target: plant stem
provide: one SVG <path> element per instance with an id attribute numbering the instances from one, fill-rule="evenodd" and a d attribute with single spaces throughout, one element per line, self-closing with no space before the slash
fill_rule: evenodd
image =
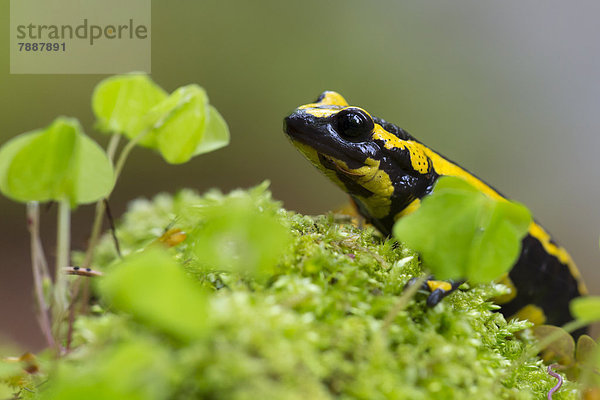
<path id="1" fill-rule="evenodd" d="M 44 288 L 44 282 L 51 283 L 48 273 L 47 266 L 39 233 L 39 202 L 29 202 L 27 205 L 27 218 L 30 235 L 30 246 L 35 295 L 38 306 L 38 312 L 37 319 L 43 334 L 49 347 L 54 347 L 55 345 L 49 314 L 49 307 L 45 299 Z"/>
<path id="2" fill-rule="evenodd" d="M 94 250 L 101 231 L 101 227 L 105 209 L 103 202 L 108 200 L 109 196 L 106 196 L 106 198 L 98 201 L 96 204 L 96 214 L 92 231 L 84 263 L 84 267 L 89 267 L 92 259 Z M 137 144 L 150 130 L 145 130 L 133 139 L 128 142 L 122 149 L 115 166 L 114 178 L 116 182 L 123 168 L 128 155 Z M 112 144 L 115 137 L 121 137 L 116 133 L 111 140 L 108 147 L 108 155 L 112 162 L 116 148 L 116 144 Z"/>
<path id="3" fill-rule="evenodd" d="M 576 330 L 584 327 L 590 324 L 592 322 L 583 320 L 577 320 L 577 319 L 569 322 L 563 325 L 562 328 L 563 329 L 569 333 L 570 333 Z"/>
<path id="4" fill-rule="evenodd" d="M 101 230 L 102 226 L 102 222 L 104 214 L 104 204 L 102 199 L 96 202 L 95 218 L 94 219 L 92 230 L 85 256 L 83 266 L 85 268 L 90 266 L 93 256 L 94 250 L 96 246 Z"/>
<path id="5" fill-rule="evenodd" d="M 129 154 L 139 141 L 145 137 L 149 130 L 147 130 L 142 132 L 133 139 L 131 140 L 125 145 L 120 154 L 115 167 L 115 180 L 117 180 L 121 172 L 127 158 Z"/>
<path id="6" fill-rule="evenodd" d="M 108 199 L 108 195 L 105 199 L 101 199 L 96 202 L 96 207 L 95 216 L 88 246 L 83 263 L 83 267 L 89 267 L 91 263 L 96 245 L 101 232 L 103 216 L 104 216 L 104 201 Z M 107 148 L 107 155 L 111 163 L 114 159 L 114 157 L 121 135 L 117 133 L 112 135 Z M 117 178 L 115 174 L 115 182 Z"/>
<path id="7" fill-rule="evenodd" d="M 117 147 L 120 140 L 121 135 L 117 133 L 114 133 L 111 137 L 111 138 L 107 147 L 107 155 L 110 161 L 113 162 Z"/>
<path id="8" fill-rule="evenodd" d="M 54 300 L 53 306 L 54 326 L 54 336 L 56 341 L 60 336 L 60 327 L 68 309 L 67 294 L 67 284 L 65 268 L 69 266 L 70 246 L 70 203 L 68 199 L 64 199 L 58 202 L 57 240 L 55 273 Z"/>

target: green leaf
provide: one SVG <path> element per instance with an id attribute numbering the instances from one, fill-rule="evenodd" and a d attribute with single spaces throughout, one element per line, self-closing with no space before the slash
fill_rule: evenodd
<path id="1" fill-rule="evenodd" d="M 487 282 L 497 278 L 510 269 L 519 256 L 521 240 L 525 235 L 531 222 L 530 212 L 522 205 L 513 202 L 492 199 L 462 179 L 454 177 L 443 177 L 438 180 L 432 195 L 426 197 L 417 211 L 399 220 L 394 227 L 394 236 L 421 253 L 424 262 L 438 279 L 467 279 L 472 282 Z"/>
<path id="2" fill-rule="evenodd" d="M 11 139 L 0 148 L 0 191 L 4 194 L 10 197 L 7 179 L 7 172 L 16 154 L 42 132 L 41 130 L 34 130 L 36 131 L 27 132 L 19 135 Z"/>
<path id="3" fill-rule="evenodd" d="M 109 194 L 114 184 L 114 179 L 112 165 L 101 148 L 84 134 L 78 121 L 70 118 L 59 117 L 46 129 L 23 134 L 8 142 L 0 151 L 0 191 L 10 198 L 19 201 L 43 201 L 68 199 L 72 205 L 93 202 Z"/>
<path id="4" fill-rule="evenodd" d="M 149 132 L 140 144 L 157 149 L 167 162 L 175 164 L 187 162 L 194 154 L 204 136 L 209 109 L 208 98 L 205 91 L 197 85 L 188 85 L 178 89 L 162 102 L 154 107 L 144 118 L 144 127 L 149 127 Z"/>
<path id="5" fill-rule="evenodd" d="M 224 119 L 213 106 L 209 106 L 209 116 L 203 137 L 196 149 L 193 155 L 197 155 L 207 153 L 218 149 L 227 146 L 230 140 L 230 135 L 228 127 Z"/>
<path id="6" fill-rule="evenodd" d="M 207 332 L 207 304 L 206 296 L 201 286 L 191 281 L 182 269 L 165 250 L 157 248 L 151 248 L 143 252 L 135 254 L 127 258 L 115 266 L 113 271 L 106 276 L 100 283 L 100 291 L 107 301 L 115 308 L 131 315 L 139 321 L 183 341 L 188 341 L 204 336 Z"/>
<path id="7" fill-rule="evenodd" d="M 95 142 L 87 136 L 83 134 L 79 136 L 79 151 L 77 155 L 77 161 L 76 170 L 72 172 L 76 175 L 75 180 L 75 199 L 77 203 L 82 204 L 90 203 L 107 196 L 112 190 L 114 186 L 114 171 L 111 163 L 103 149 Z"/>
<path id="8" fill-rule="evenodd" d="M 15 398 L 18 392 L 19 391 L 13 388 L 9 385 L 5 383 L 0 381 L 0 398 L 4 398 L 8 399 L 9 398 Z"/>
<path id="9" fill-rule="evenodd" d="M 15 376 L 19 376 L 23 374 L 23 363 L 16 361 L 4 359 L 0 359 L 0 381 L 5 381 Z"/>
<path id="10" fill-rule="evenodd" d="M 92 106 L 98 121 L 99 128 L 104 131 L 122 133 L 131 140 L 137 140 L 139 145 L 158 150 L 167 162 L 175 164 L 187 162 L 191 157 L 221 148 L 229 143 L 229 132 L 226 123 L 214 107 L 209 105 L 206 93 L 200 86 L 194 84 L 181 87 L 169 95 L 144 74 L 112 76 L 98 84 L 93 95 Z"/>
<path id="11" fill-rule="evenodd" d="M 68 360 L 59 364 L 48 383 L 40 389 L 40 395 L 42 399 L 79 400 L 83 399 L 90 400 L 119 399 L 142 400 L 164 399 L 170 397 L 171 387 L 175 385 L 172 369 L 174 368 L 172 359 L 165 348 L 159 342 L 143 337 L 138 337 L 133 340 L 113 344 L 85 355 L 86 363 Z"/>
<path id="12" fill-rule="evenodd" d="M 553 341 L 545 346 L 542 351 L 543 359 L 547 362 L 556 361 L 563 365 L 572 365 L 575 360 L 575 342 L 572 336 L 566 331 L 560 327 L 549 325 L 540 325 L 533 327 L 533 333 L 538 341 L 543 341 L 544 339 L 552 337 Z"/>
<path id="13" fill-rule="evenodd" d="M 206 207 L 203 211 L 204 216 L 203 223 L 192 235 L 194 242 L 194 250 L 199 262 L 211 268 L 252 274 L 256 277 L 263 277 L 274 273 L 277 262 L 291 240 L 289 230 L 279 220 L 276 216 L 260 210 L 247 198 L 228 198 L 222 204 Z"/>
<path id="14" fill-rule="evenodd" d="M 8 192 L 16 199 L 22 201 L 36 200 L 40 201 L 57 200 L 74 196 L 74 187 L 73 176 L 69 174 L 69 169 L 75 162 L 77 139 L 81 129 L 77 121 L 73 120 L 59 119 L 49 126 L 45 131 L 41 132 L 15 154 L 8 168 L 6 178 Z"/>
<path id="15" fill-rule="evenodd" d="M 119 75 L 108 78 L 100 82 L 95 88 L 92 97 L 92 108 L 97 119 L 99 129 L 105 132 L 114 133 L 121 133 L 132 139 L 139 130 L 140 119 L 153 107 L 167 97 L 167 93 L 144 74 L 132 74 L 130 75 Z"/>
<path id="16" fill-rule="evenodd" d="M 600 296 L 587 296 L 585 297 L 580 297 L 573 299 L 570 303 L 570 308 L 571 312 L 575 318 L 584 322 L 594 322 L 600 320 Z"/>
<path id="17" fill-rule="evenodd" d="M 584 334 L 579 337 L 577 342 L 575 358 L 578 363 L 586 364 L 592 355 L 597 351 L 598 345 L 589 335 Z"/>

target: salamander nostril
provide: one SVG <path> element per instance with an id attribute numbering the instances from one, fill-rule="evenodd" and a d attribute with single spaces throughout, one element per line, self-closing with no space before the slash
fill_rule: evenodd
<path id="1" fill-rule="evenodd" d="M 284 118 L 283 123 L 283 129 L 286 134 L 292 137 L 299 136 L 303 132 L 306 125 L 304 118 L 297 112 L 295 112 L 290 115 Z"/>
<path id="2" fill-rule="evenodd" d="M 290 129 L 294 124 L 294 114 L 292 114 L 284 118 L 283 123 L 283 131 L 289 134 L 290 133 Z"/>

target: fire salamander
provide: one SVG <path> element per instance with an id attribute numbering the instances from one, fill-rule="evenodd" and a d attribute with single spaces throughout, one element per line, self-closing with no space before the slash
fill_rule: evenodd
<path id="1" fill-rule="evenodd" d="M 301 106 L 285 119 L 283 128 L 296 148 L 330 179 L 350 195 L 361 215 L 385 235 L 390 235 L 395 220 L 414 211 L 419 207 L 421 199 L 432 191 L 434 184 L 439 177 L 445 175 L 461 177 L 492 198 L 506 200 L 500 193 L 469 172 L 417 140 L 404 130 L 395 125 L 373 116 L 360 107 L 350 106 L 340 94 L 327 90 L 313 103 Z M 534 221 L 530 226 L 527 236 L 522 240 L 522 249 L 518 260 L 509 273 L 501 281 L 512 289 L 510 294 L 496 300 L 502 304 L 502 312 L 506 317 L 514 316 L 540 324 L 562 325 L 573 319 L 569 309 L 569 302 L 574 298 L 588 293 L 576 267 L 568 253 L 554 241 L 546 231 Z M 430 280 L 429 287 L 445 293 L 452 291 L 457 286 Z"/>

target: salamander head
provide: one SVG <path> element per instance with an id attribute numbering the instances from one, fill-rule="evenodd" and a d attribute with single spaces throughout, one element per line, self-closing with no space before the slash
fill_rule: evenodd
<path id="1" fill-rule="evenodd" d="M 429 159 L 421 149 L 422 145 L 403 130 L 378 118 L 372 116 L 362 108 L 349 105 L 340 94 L 326 90 L 315 102 L 299 107 L 284 120 L 284 130 L 298 150 L 333 181 L 356 200 L 362 214 L 370 220 L 391 219 L 412 201 L 422 196 L 432 184 L 434 172 Z"/>

